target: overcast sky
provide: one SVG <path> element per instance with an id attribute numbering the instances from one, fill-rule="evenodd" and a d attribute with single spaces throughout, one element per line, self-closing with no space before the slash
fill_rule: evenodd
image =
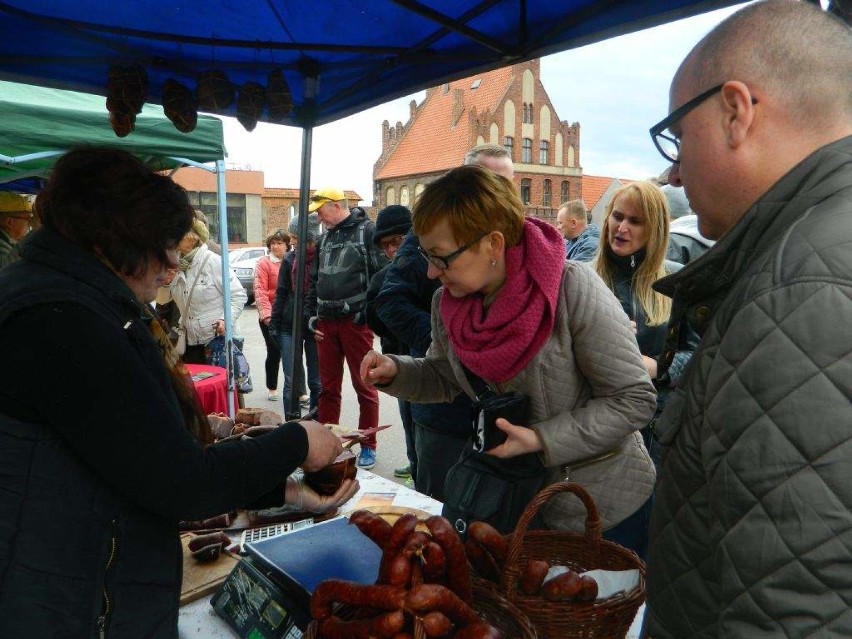
<path id="1" fill-rule="evenodd" d="M 580 159 L 584 174 L 639 179 L 658 175 L 666 166 L 648 136 L 648 129 L 667 114 L 669 83 L 678 65 L 699 39 L 735 9 L 729 8 L 542 58 L 541 79 L 560 120 L 581 123 Z M 392 126 L 398 121 L 407 122 L 411 98 L 421 103 L 426 93 L 421 92 L 314 129 L 311 188 L 329 185 L 355 190 L 363 199 L 361 204 L 372 205 L 372 169 L 381 152 L 381 122 L 387 119 Z M 265 171 L 265 187 L 298 187 L 300 179 L 301 129 L 261 123 L 249 134 L 233 118 L 223 118 L 225 122 L 225 141 L 229 164 Z"/>

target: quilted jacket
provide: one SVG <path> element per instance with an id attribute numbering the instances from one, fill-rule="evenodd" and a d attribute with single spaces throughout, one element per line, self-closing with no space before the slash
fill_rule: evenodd
<path id="1" fill-rule="evenodd" d="M 651 494 L 656 473 L 637 431 L 649 421 L 655 410 L 655 394 L 629 323 L 619 303 L 603 282 L 585 263 L 565 262 L 553 334 L 524 370 L 506 383 L 489 385 L 499 392 L 520 391 L 530 398 L 530 423 L 543 443 L 542 462 L 549 470 L 549 484 L 568 476 L 588 489 L 596 501 L 605 527 L 611 527 L 642 505 Z M 463 370 L 448 341 L 439 308 L 442 288 L 433 297 L 432 320 L 432 344 L 424 358 L 392 356 L 400 369 L 394 381 L 382 390 L 392 395 L 418 403 L 451 401 L 460 391 L 475 399 Z M 583 531 L 585 510 L 577 498 L 568 495 L 552 499 L 542 513 L 548 527 Z M 582 462 L 612 452 L 617 453 L 601 461 L 579 467 Z"/>
<path id="2" fill-rule="evenodd" d="M 657 285 L 704 335 L 681 384 L 670 396 L 656 430 L 664 449 L 651 526 L 648 637 L 665 638 L 852 637 L 852 280 L 852 136 L 817 150 L 776 183 L 709 252 Z"/>

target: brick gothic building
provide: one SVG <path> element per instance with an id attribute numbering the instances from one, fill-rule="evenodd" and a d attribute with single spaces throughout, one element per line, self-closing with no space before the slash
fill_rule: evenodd
<path id="1" fill-rule="evenodd" d="M 580 124 L 560 120 L 540 80 L 540 61 L 532 60 L 429 89 L 423 102 L 418 106 L 414 100 L 410 104 L 410 118 L 404 126 L 400 121 L 392 128 L 386 120 L 382 125 L 382 154 L 374 166 L 374 206 L 379 209 L 390 204 L 402 204 L 410 207 L 425 186 L 448 170 L 461 165 L 467 151 L 478 144 L 487 143 L 501 144 L 510 150 L 515 167 L 515 181 L 529 215 L 552 220 L 560 202 L 582 197 L 582 170 L 580 164 Z"/>

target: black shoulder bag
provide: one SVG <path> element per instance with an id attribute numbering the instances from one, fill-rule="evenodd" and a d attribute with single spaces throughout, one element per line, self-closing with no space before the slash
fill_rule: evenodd
<path id="1" fill-rule="evenodd" d="M 461 536 L 465 537 L 469 523 L 475 521 L 487 522 L 503 534 L 512 532 L 524 509 L 545 484 L 546 470 L 536 453 L 528 453 L 504 460 L 483 453 L 505 441 L 506 435 L 495 425 L 496 419 L 503 418 L 516 425 L 528 426 L 528 397 L 518 392 L 498 394 L 491 390 L 483 380 L 464 367 L 467 378 L 477 397 L 471 418 L 472 426 L 472 444 L 464 449 L 459 459 L 448 471 L 444 486 L 445 500 L 442 513 L 454 526 Z"/>

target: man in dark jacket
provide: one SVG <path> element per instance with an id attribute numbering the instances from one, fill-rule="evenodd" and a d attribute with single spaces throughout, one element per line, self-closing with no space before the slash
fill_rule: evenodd
<path id="1" fill-rule="evenodd" d="M 657 283 L 658 290 L 674 297 L 668 354 L 675 348 L 680 320 L 687 319 L 704 336 L 680 384 L 670 395 L 655 430 L 664 448 L 652 519 L 648 576 L 648 637 L 664 638 L 852 637 L 852 573 L 848 569 L 852 536 L 852 331 L 852 196 L 852 31 L 811 3 L 771 0 L 747 6 L 720 24 L 693 49 L 676 73 L 670 92 L 670 115 L 651 130 L 658 148 L 673 164 L 671 184 L 684 186 L 703 236 L 719 241 L 701 259 Z"/>
<path id="2" fill-rule="evenodd" d="M 319 399 L 318 420 L 323 423 L 339 423 L 344 359 L 348 365 L 353 386 L 357 394 L 360 409 L 359 430 L 378 427 L 379 400 L 376 388 L 364 385 L 360 378 L 359 369 L 362 359 L 373 346 L 374 334 L 365 323 L 365 310 L 368 285 L 371 278 L 387 261 L 373 242 L 374 225 L 360 208 L 350 211 L 344 192 L 336 188 L 317 189 L 311 198 L 309 212 L 317 212 L 319 220 L 327 230 L 318 243 L 317 256 L 313 264 L 307 301 L 308 312 L 311 317 L 310 326 L 317 341 L 322 392 Z M 372 469 L 376 460 L 376 437 L 372 434 L 362 444 L 358 459 L 359 468 Z"/>
<path id="3" fill-rule="evenodd" d="M 594 258 L 598 251 L 600 240 L 600 229 L 595 225 L 587 222 L 587 213 L 585 203 L 581 200 L 572 200 L 561 204 L 558 210 L 556 218 L 556 225 L 565 238 L 566 254 L 566 259 L 578 261 L 589 262 Z"/>
<path id="4" fill-rule="evenodd" d="M 383 286 L 386 276 L 394 258 L 402 243 L 404 237 L 411 229 L 411 215 L 408 208 L 400 205 L 391 205 L 378 212 L 373 240 L 391 262 L 374 275 L 370 282 L 367 297 L 367 324 L 380 338 L 382 353 L 409 355 L 409 348 L 399 337 L 386 327 L 376 312 L 376 299 Z M 408 464 L 394 470 L 394 476 L 401 478 L 415 478 L 417 463 L 410 401 L 398 400 L 405 439 Z"/>

